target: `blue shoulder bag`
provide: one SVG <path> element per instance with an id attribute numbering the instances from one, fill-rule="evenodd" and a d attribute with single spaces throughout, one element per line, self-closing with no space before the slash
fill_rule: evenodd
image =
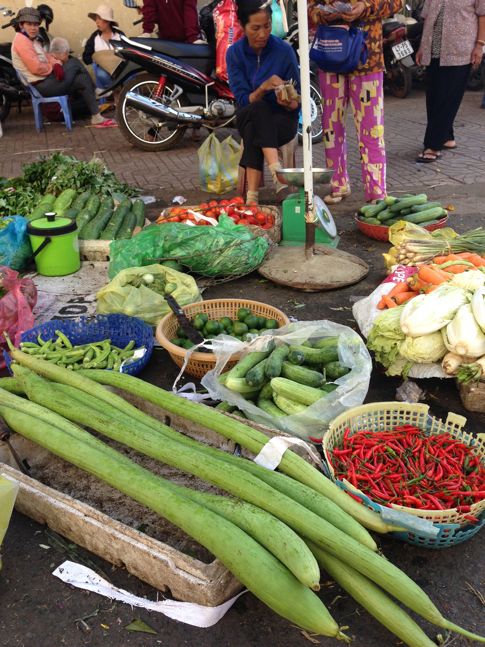
<path id="1" fill-rule="evenodd" d="M 310 51 L 310 58 L 322 70 L 329 73 L 344 74 L 352 72 L 367 61 L 368 54 L 366 42 L 367 34 L 361 29 L 355 26 L 337 26 L 319 25 Z"/>

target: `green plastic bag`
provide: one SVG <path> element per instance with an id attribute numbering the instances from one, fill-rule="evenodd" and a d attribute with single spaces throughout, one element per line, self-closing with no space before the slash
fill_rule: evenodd
<path id="1" fill-rule="evenodd" d="M 198 149 L 200 186 L 202 190 L 211 193 L 222 194 L 232 190 L 236 187 L 237 181 L 239 161 L 241 156 L 240 145 L 230 136 L 221 142 L 217 138 L 215 133 L 211 133 Z"/>
<path id="2" fill-rule="evenodd" d="M 131 239 L 113 241 L 110 245 L 110 262 L 108 274 L 111 279 L 127 267 L 148 265 L 156 261 L 171 259 L 177 260 L 193 272 L 208 277 L 223 277 L 240 276 L 254 271 L 262 262 L 270 245 L 265 238 L 253 235 L 247 227 L 235 224 L 229 216 L 221 215 L 217 226 L 190 226 L 184 223 L 170 223 L 148 226 Z"/>
<path id="3" fill-rule="evenodd" d="M 119 272 L 114 279 L 99 291 L 96 296 L 97 302 L 97 312 L 101 314 L 120 313 L 139 318 L 152 325 L 157 325 L 161 318 L 171 311 L 164 297 L 156 292 L 144 286 L 136 287 L 130 284 L 133 279 L 144 275 L 148 273 L 154 275 L 163 275 L 168 283 L 176 283 L 177 287 L 171 294 L 181 306 L 200 301 L 201 297 L 198 287 L 194 279 L 190 276 L 167 267 L 156 264 L 143 267 L 130 267 Z"/>

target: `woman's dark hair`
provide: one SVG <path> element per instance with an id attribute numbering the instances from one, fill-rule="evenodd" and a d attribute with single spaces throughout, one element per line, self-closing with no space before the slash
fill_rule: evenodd
<path id="1" fill-rule="evenodd" d="M 246 26 L 250 19 L 251 15 L 255 14 L 261 11 L 266 11 L 266 12 L 270 18 L 272 15 L 271 0 L 239 0 L 237 7 L 237 16 L 240 23 L 243 28 Z"/>

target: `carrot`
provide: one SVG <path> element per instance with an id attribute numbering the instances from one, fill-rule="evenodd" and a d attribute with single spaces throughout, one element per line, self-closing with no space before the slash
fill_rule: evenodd
<path id="1" fill-rule="evenodd" d="M 442 269 L 439 265 L 435 265 L 431 264 L 430 267 L 441 276 L 444 280 L 448 281 L 452 278 L 451 274 L 444 269 Z"/>
<path id="2" fill-rule="evenodd" d="M 456 264 L 448 266 L 447 271 L 453 274 L 457 274 L 462 273 L 470 269 L 471 268 L 467 265 L 462 264 L 458 261 Z"/>
<path id="3" fill-rule="evenodd" d="M 425 287 L 427 287 L 428 284 L 424 282 L 419 278 L 418 274 L 416 274 L 412 276 L 407 280 L 409 288 L 409 289 L 418 293 Z"/>
<path id="4" fill-rule="evenodd" d="M 394 300 L 386 295 L 382 298 L 384 299 L 385 306 L 390 309 L 391 308 L 396 308 L 397 306 L 397 305 Z"/>
<path id="5" fill-rule="evenodd" d="M 382 310 L 386 308 L 386 306 L 384 300 L 384 296 L 386 295 L 383 295 L 377 305 L 377 309 Z"/>
<path id="6" fill-rule="evenodd" d="M 393 297 L 401 293 L 406 292 L 409 290 L 408 286 L 405 280 L 396 284 L 395 285 L 387 294 L 388 297 Z"/>
<path id="7" fill-rule="evenodd" d="M 467 257 L 466 261 L 467 260 L 473 264 L 477 268 L 485 266 L 485 258 L 484 258 L 478 254 L 471 254 Z"/>
<path id="8" fill-rule="evenodd" d="M 426 283 L 430 283 L 436 285 L 438 285 L 446 281 L 446 279 L 442 277 L 439 273 L 429 266 L 424 265 L 420 267 L 418 272 L 418 276 L 420 280 Z"/>
<path id="9" fill-rule="evenodd" d="M 401 305 L 405 303 L 414 297 L 417 296 L 417 293 L 413 291 L 410 291 L 406 292 L 402 292 L 398 294 L 391 298 L 395 301 L 396 305 Z"/>
<path id="10" fill-rule="evenodd" d="M 455 254 L 449 254 L 447 255 L 434 257 L 433 262 L 438 265 L 441 265 L 446 262 L 454 260 L 459 260 L 459 256 Z"/>

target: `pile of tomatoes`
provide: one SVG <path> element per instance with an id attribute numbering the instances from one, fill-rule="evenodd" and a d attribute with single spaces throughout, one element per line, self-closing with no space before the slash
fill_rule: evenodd
<path id="1" fill-rule="evenodd" d="M 272 214 L 266 212 L 256 205 L 245 204 L 243 197 L 236 197 L 231 199 L 213 200 L 190 207 L 173 207 L 168 210 L 166 215 L 162 214 L 157 221 L 158 224 L 170 222 L 184 222 L 188 224 L 197 225 L 211 226 L 217 222 L 220 215 L 224 214 L 233 220 L 235 224 L 242 225 L 250 225 L 257 226 L 266 230 L 271 229 L 274 225 L 274 218 Z"/>

